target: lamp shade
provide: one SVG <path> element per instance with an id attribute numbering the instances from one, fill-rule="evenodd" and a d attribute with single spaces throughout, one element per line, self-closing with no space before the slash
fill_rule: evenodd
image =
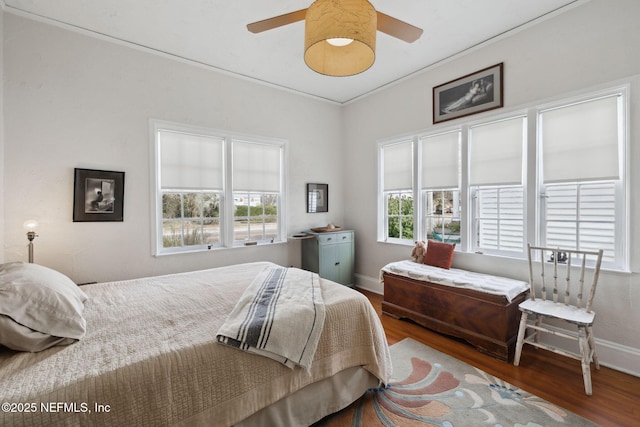
<path id="1" fill-rule="evenodd" d="M 310 68 L 319 73 L 332 76 L 348 76 L 360 73 L 371 67 L 374 63 L 377 25 L 377 13 L 373 6 L 366 0 L 317 0 L 307 9 L 305 21 L 305 62 Z"/>

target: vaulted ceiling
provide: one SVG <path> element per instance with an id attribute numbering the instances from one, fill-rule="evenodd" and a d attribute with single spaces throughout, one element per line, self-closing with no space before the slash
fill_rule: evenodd
<path id="1" fill-rule="evenodd" d="M 307 8 L 311 0 L 19 0 L 3 0 L 4 11 L 13 13 L 146 48 L 227 72 L 298 92 L 341 103 L 350 101 L 511 31 L 545 18 L 586 0 L 369 0 L 376 10 L 421 28 L 425 31 L 415 43 L 407 43 L 378 31 L 375 63 L 368 71 L 350 77 L 331 77 L 318 74 L 307 67 L 304 61 L 304 21 L 299 22 L 257 34 L 250 33 L 245 26 L 249 23 Z"/>

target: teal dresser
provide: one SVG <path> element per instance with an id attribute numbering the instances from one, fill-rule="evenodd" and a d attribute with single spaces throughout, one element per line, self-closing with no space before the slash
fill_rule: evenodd
<path id="1" fill-rule="evenodd" d="M 302 244 L 302 268 L 311 271 L 318 273 L 320 277 L 327 279 L 349 286 L 354 286 L 354 231 L 350 230 L 342 230 L 334 232 L 326 232 L 320 233 L 308 232 L 315 237 L 301 240 Z"/>

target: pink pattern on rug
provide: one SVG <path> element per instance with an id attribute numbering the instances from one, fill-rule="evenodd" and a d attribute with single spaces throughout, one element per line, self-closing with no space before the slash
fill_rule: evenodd
<path id="1" fill-rule="evenodd" d="M 393 363 L 400 371 L 387 387 L 371 388 L 361 398 L 348 407 L 314 425 L 314 427 L 370 427 L 377 426 L 390 427 L 395 426 L 448 427 L 485 425 L 490 426 L 503 425 L 524 427 L 529 426 L 565 425 L 574 427 L 597 427 L 594 423 L 476 368 L 413 340 L 407 339 L 394 345 L 396 352 L 392 352 Z"/>

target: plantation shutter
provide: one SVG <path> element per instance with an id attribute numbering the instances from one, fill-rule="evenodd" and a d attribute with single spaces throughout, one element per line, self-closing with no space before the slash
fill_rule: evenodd
<path id="1" fill-rule="evenodd" d="M 547 185 L 545 189 L 545 241 L 547 246 L 572 248 L 587 250 L 593 250 L 604 249 L 604 260 L 613 261 L 615 257 L 615 243 L 616 203 L 615 184 L 610 181 L 605 182 L 563 183 Z"/>
<path id="2" fill-rule="evenodd" d="M 159 129 L 158 134 L 160 142 L 160 184 L 162 189 L 191 190 L 197 189 L 218 190 L 223 189 L 223 138 L 191 134 L 179 133 Z"/>
<path id="3" fill-rule="evenodd" d="M 481 189 L 477 192 L 478 220 L 478 244 L 480 248 L 516 252 L 522 252 L 524 244 L 524 219 L 523 215 L 524 203 L 524 192 L 522 187 L 504 187 L 502 188 L 489 188 Z"/>
<path id="4" fill-rule="evenodd" d="M 526 119 L 522 116 L 472 127 L 470 131 L 470 182 L 471 186 L 495 185 L 522 185 L 523 144 L 525 140 Z"/>
<path id="5" fill-rule="evenodd" d="M 413 186 L 413 167 L 412 140 L 383 146 L 383 165 L 384 169 L 383 180 L 383 185 L 384 191 L 390 191 L 411 189 Z"/>
<path id="6" fill-rule="evenodd" d="M 274 144 L 253 143 L 242 141 L 233 140 L 232 144 L 233 148 L 233 191 L 251 191 L 280 192 L 281 146 Z"/>
<path id="7" fill-rule="evenodd" d="M 421 184 L 423 189 L 440 189 L 457 188 L 459 185 L 459 162 L 460 132 L 458 131 L 439 135 L 421 138 L 422 150 L 422 182 Z"/>
<path id="8" fill-rule="evenodd" d="M 618 108 L 619 94 L 540 112 L 540 121 L 542 130 L 543 176 L 544 182 L 585 181 L 619 179 L 618 147 L 619 135 Z"/>

